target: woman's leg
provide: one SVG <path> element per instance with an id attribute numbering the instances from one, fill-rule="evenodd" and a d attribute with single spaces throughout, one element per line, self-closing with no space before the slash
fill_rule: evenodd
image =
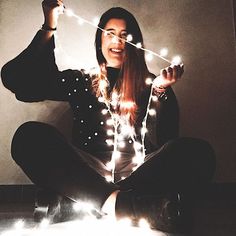
<path id="1" fill-rule="evenodd" d="M 126 179 L 119 182 L 121 189 L 125 190 L 132 189 L 129 191 L 122 191 L 118 193 L 116 201 L 116 214 L 117 218 L 130 216 L 135 223 L 141 218 L 147 219 L 151 226 L 160 230 L 168 232 L 185 233 L 191 232 L 193 227 L 192 208 L 192 197 L 196 198 L 196 192 L 202 189 L 211 179 L 214 173 L 215 165 L 214 152 L 208 143 L 199 139 L 189 138 L 179 138 L 169 142 L 157 151 L 152 153 L 146 157 L 146 162 L 141 166 Z"/>
<path id="2" fill-rule="evenodd" d="M 147 155 L 145 163 L 141 166 L 127 178 L 119 183 L 122 189 L 133 189 L 140 190 L 157 192 L 165 190 L 170 191 L 175 191 L 198 188 L 209 182 L 212 178 L 215 170 L 215 158 L 214 151 L 208 143 L 202 140 L 194 138 L 177 138 L 179 139 L 172 140 L 167 143 L 160 149 L 148 155 Z"/>
<path id="3" fill-rule="evenodd" d="M 44 188 L 75 200 L 80 200 L 93 202 L 97 208 L 101 208 L 104 202 L 111 193 L 118 189 L 113 183 L 109 183 L 97 172 L 85 162 L 86 155 L 90 156 L 90 155 L 82 151 L 76 149 L 68 143 L 62 134 L 55 128 L 47 124 L 36 122 L 27 122 L 19 127 L 14 136 L 12 142 L 12 157 L 30 179 L 37 185 Z"/>

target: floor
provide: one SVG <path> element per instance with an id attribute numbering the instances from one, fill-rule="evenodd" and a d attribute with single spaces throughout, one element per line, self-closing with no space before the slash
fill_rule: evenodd
<path id="1" fill-rule="evenodd" d="M 46 236 L 61 235 L 72 236 L 74 235 L 87 236 L 96 234 L 98 236 L 102 235 L 109 236 L 123 235 L 136 236 L 142 235 L 149 236 L 178 236 L 175 234 L 165 234 L 161 232 L 143 228 L 132 227 L 124 225 L 114 224 L 106 219 L 102 220 L 93 220 L 95 219 L 71 221 L 55 224 L 49 226 L 45 224 L 34 223 L 32 215 L 34 207 L 34 194 L 35 190 L 34 186 L 0 186 L 0 236 L 37 236 L 42 235 Z M 236 191 L 235 184 L 219 184 L 211 187 L 203 201 L 196 207 L 195 214 L 195 223 L 194 230 L 191 236 L 236 236 Z M 22 220 L 25 222 L 24 229 L 21 224 Z"/>

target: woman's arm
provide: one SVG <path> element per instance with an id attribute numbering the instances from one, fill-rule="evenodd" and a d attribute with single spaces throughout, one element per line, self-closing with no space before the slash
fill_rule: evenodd
<path id="1" fill-rule="evenodd" d="M 55 62 L 54 51 L 54 43 L 53 30 L 40 30 L 36 35 L 30 45 L 18 56 L 4 65 L 1 71 L 2 81 L 4 86 L 16 94 L 17 99 L 24 101 L 39 101 L 47 99 L 58 100 L 64 100 L 64 98 L 59 96 L 61 92 L 58 80 L 62 76 L 62 72 L 59 72 Z M 45 18 L 44 25 L 49 24 L 47 27 L 55 27 L 57 23 L 59 7 L 62 7 L 54 4 L 49 6 L 44 3 L 49 1 L 44 1 L 43 6 Z"/>
<path id="2" fill-rule="evenodd" d="M 162 146 L 162 145 L 170 140 L 178 137 L 179 135 L 179 108 L 177 100 L 175 95 L 171 87 L 168 87 L 166 90 L 167 100 L 158 102 L 156 122 L 156 130 L 157 142 L 158 146 Z"/>
<path id="3" fill-rule="evenodd" d="M 162 101 L 158 101 L 157 108 L 156 129 L 157 143 L 159 147 L 170 140 L 179 137 L 179 108 L 177 100 L 175 95 L 171 87 L 175 83 L 181 78 L 184 71 L 183 65 L 174 65 L 162 70 L 159 76 L 153 84 L 157 86 L 153 88 L 155 93 L 155 89 L 160 92 L 165 92 L 167 100 Z"/>

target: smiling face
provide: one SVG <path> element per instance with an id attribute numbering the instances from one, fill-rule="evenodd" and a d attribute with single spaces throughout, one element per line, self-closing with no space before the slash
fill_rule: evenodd
<path id="1" fill-rule="evenodd" d="M 102 33 L 101 44 L 102 53 L 107 62 L 107 66 L 111 67 L 120 68 L 123 62 L 123 59 L 125 47 L 125 40 L 127 35 L 126 26 L 126 22 L 122 19 L 117 19 L 113 18 L 115 19 L 110 19 L 105 26 L 105 32 Z"/>

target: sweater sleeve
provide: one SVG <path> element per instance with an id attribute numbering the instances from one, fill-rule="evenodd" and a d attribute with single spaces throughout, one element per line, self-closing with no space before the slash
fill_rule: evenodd
<path id="1" fill-rule="evenodd" d="M 66 80 L 72 80 L 75 76 L 82 76 L 82 74 L 77 71 L 76 75 L 74 71 L 70 70 L 63 71 L 59 71 L 57 66 L 55 62 L 54 49 L 55 48 L 54 37 L 45 45 L 43 47 L 40 43 L 41 35 L 42 31 L 38 31 L 34 38 L 28 47 L 15 58 L 4 65 L 1 71 L 1 74 L 3 85 L 15 94 L 16 98 L 21 101 L 28 102 L 34 102 L 46 100 L 64 101 L 68 101 L 68 87 L 62 83 Z"/>
<path id="2" fill-rule="evenodd" d="M 170 140 L 178 137 L 179 135 L 179 108 L 177 100 L 175 95 L 171 87 L 168 87 L 166 92 L 167 98 L 167 100 L 162 102 L 158 102 L 156 122 L 156 131 L 158 146 L 160 146 Z"/>

